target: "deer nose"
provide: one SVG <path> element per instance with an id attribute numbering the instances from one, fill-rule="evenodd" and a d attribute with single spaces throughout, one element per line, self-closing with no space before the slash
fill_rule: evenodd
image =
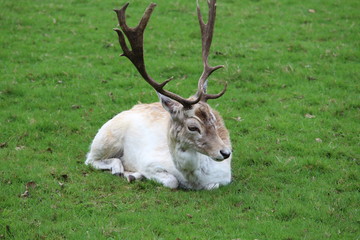
<path id="1" fill-rule="evenodd" d="M 231 154 L 231 152 L 227 150 L 221 150 L 220 152 L 224 159 L 227 159 Z"/>

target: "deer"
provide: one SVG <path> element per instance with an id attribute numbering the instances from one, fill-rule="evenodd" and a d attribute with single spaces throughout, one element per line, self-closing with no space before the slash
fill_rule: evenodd
<path id="1" fill-rule="evenodd" d="M 229 133 L 220 114 L 209 106 L 207 100 L 220 98 L 225 92 L 227 88 L 227 82 L 221 92 L 217 94 L 207 94 L 208 77 L 216 70 L 225 66 L 221 65 L 213 67 L 209 65 L 208 58 L 214 30 L 216 11 L 216 0 L 209 0 L 208 5 L 209 10 L 207 23 L 204 21 L 197 1 L 197 14 L 201 30 L 203 71 L 198 81 L 198 89 L 192 97 L 185 98 L 163 88 L 173 79 L 168 79 L 161 83 L 157 82 L 147 73 L 144 60 L 143 43 L 143 34 L 152 13 L 157 4 L 152 3 L 147 7 L 137 27 L 129 27 L 126 23 L 126 9 L 130 3 L 126 3 L 121 9 L 115 9 L 120 28 L 114 28 L 118 36 L 120 46 L 123 51 L 122 55 L 129 59 L 143 78 L 156 92 L 160 100 L 159 102 L 147 104 L 138 104 L 129 110 L 123 111 L 104 124 L 98 131 L 91 144 L 85 163 L 97 169 L 108 170 L 114 175 L 126 178 L 128 182 L 144 179 L 149 179 L 159 183 L 171 189 L 208 190 L 216 189 L 231 182 L 231 167 L 232 149 Z"/>

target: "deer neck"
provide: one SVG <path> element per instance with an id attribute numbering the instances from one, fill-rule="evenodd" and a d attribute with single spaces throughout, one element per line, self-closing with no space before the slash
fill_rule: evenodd
<path id="1" fill-rule="evenodd" d="M 168 141 L 169 147 L 173 162 L 176 168 L 182 175 L 185 179 L 185 182 L 181 184 L 186 188 L 190 186 L 190 188 L 201 188 L 202 182 L 204 175 L 211 175 L 211 168 L 217 168 L 213 165 L 217 165 L 222 164 L 213 160 L 209 157 L 193 149 L 187 142 L 182 140 L 179 132 L 180 132 L 176 125 L 172 125 L 170 122 Z"/>
<path id="2" fill-rule="evenodd" d="M 209 157 L 196 151 L 192 150 L 184 149 L 182 145 L 178 141 L 170 148 L 173 162 L 177 170 L 181 173 L 181 177 L 179 179 L 180 184 L 183 188 L 194 189 L 207 189 L 210 184 L 217 183 L 221 185 L 229 183 L 231 178 L 230 165 L 230 160 L 225 160 L 221 162 L 215 161 Z"/>
<path id="3" fill-rule="evenodd" d="M 178 170 L 181 171 L 185 169 L 191 170 L 195 170 L 199 167 L 199 163 L 198 159 L 200 153 L 197 152 L 193 150 L 191 150 L 191 146 L 182 139 L 181 132 L 181 127 L 180 125 L 175 123 L 171 120 L 170 119 L 169 126 L 168 143 L 170 152 L 172 156 L 175 165 Z"/>

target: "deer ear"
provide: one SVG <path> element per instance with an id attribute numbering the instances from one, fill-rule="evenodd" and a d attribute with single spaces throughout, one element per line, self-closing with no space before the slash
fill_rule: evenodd
<path id="1" fill-rule="evenodd" d="M 176 101 L 175 101 L 170 98 L 163 95 L 159 93 L 157 93 L 164 109 L 170 113 L 172 115 L 176 115 L 174 114 L 178 113 L 182 106 L 181 104 Z"/>

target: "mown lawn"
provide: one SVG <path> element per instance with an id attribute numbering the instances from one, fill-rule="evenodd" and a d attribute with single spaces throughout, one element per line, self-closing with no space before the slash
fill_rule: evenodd
<path id="1" fill-rule="evenodd" d="M 209 103 L 222 114 L 230 131 L 234 149 L 233 158 L 233 183 L 214 191 L 172 191 L 148 180 L 131 184 L 104 172 L 93 170 L 83 164 L 91 141 L 102 124 L 117 113 L 139 102 L 149 103 L 157 100 L 156 94 L 142 79 L 127 59 L 121 58 L 116 33 L 111 30 L 117 25 L 116 16 L 112 9 L 121 7 L 125 2 L 109 0 L 90 0 L 56 1 L 52 0 L 14 1 L 0 0 L 0 229 L 0 239 L 284 239 L 360 239 L 359 191 L 360 129 L 360 2 L 356 0 L 340 1 L 218 0 L 217 20 L 210 60 L 212 65 L 224 64 L 227 68 L 215 72 L 210 79 L 210 92 L 220 91 L 225 80 L 229 84 L 227 94 Z M 174 75 L 175 79 L 167 88 L 184 96 L 193 94 L 202 70 L 200 37 L 194 0 L 159 1 L 145 33 L 146 62 L 151 75 L 160 82 Z M 135 25 L 150 1 L 131 1 L 127 13 L 129 25 Z"/>

